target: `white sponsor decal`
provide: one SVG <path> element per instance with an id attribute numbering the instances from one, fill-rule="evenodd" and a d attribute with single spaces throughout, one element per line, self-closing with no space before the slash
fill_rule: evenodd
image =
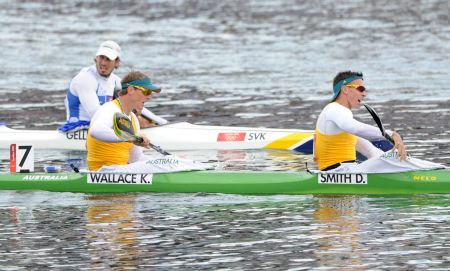
<path id="1" fill-rule="evenodd" d="M 123 173 L 124 174 L 112 173 L 89 173 L 88 175 L 87 182 L 90 184 L 152 184 L 152 180 L 153 174 L 130 174 L 132 173 L 127 174 Z"/>
<path id="2" fill-rule="evenodd" d="M 319 173 L 318 176 L 318 183 L 321 184 L 367 184 L 368 182 L 367 174 L 354 174 L 346 173 L 348 174 L 342 173 Z"/>
<path id="3" fill-rule="evenodd" d="M 27 175 L 23 177 L 23 180 L 34 181 L 41 181 L 39 180 L 48 181 L 55 181 L 68 180 L 70 176 L 66 175 Z"/>
<path id="4" fill-rule="evenodd" d="M 382 158 L 390 160 L 400 160 L 401 156 L 396 152 L 389 151 L 384 153 L 379 157 Z M 408 161 L 412 160 L 411 159 L 411 156 L 408 152 L 406 159 Z"/>

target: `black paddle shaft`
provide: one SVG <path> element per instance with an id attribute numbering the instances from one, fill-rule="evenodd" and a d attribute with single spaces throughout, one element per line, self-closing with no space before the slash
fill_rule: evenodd
<path id="1" fill-rule="evenodd" d="M 150 147 L 160 153 L 164 155 L 172 155 L 166 151 L 162 149 L 158 146 L 155 145 L 151 143 L 149 143 Z"/>

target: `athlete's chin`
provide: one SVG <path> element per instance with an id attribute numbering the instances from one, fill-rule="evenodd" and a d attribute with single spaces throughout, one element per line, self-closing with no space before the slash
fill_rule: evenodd
<path id="1" fill-rule="evenodd" d="M 107 77 L 112 73 L 107 70 L 100 69 L 98 72 L 101 76 L 106 77 Z"/>
<path id="2" fill-rule="evenodd" d="M 140 104 L 138 104 L 135 109 L 139 112 L 141 112 L 142 111 L 144 107 L 144 103 Z"/>

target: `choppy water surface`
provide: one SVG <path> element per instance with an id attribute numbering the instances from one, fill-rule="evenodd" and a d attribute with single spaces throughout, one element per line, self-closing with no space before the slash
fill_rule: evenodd
<path id="1" fill-rule="evenodd" d="M 1 228 L 0 264 L 4 270 L 15 270 L 19 267 L 30 269 L 105 269 L 122 270 L 137 267 L 150 270 L 322 270 L 326 267 L 345 270 L 387 269 L 404 270 L 446 270 L 450 265 L 449 248 L 450 197 L 444 196 L 413 196 L 393 198 L 342 196 L 338 197 L 284 196 L 255 197 L 243 196 L 209 195 L 143 194 L 96 196 L 63 193 L 56 197 L 50 192 L 3 192 L 0 201 Z"/>
<path id="2" fill-rule="evenodd" d="M 447 1 L 360 1 L 188 1 L 12 1 L 0 0 L 0 34 L 1 38 L 0 119 L 13 128 L 53 129 L 63 122 L 65 116 L 63 100 L 70 79 L 83 67 L 91 64 L 98 44 L 107 39 L 116 40 L 123 48 L 122 64 L 116 73 L 121 76 L 132 68 L 147 71 L 165 90 L 147 105 L 154 111 L 172 121 L 186 121 L 199 124 L 313 129 L 317 116 L 329 98 L 332 78 L 339 71 L 350 69 L 363 71 L 369 90 L 368 102 L 375 107 L 387 127 L 402 133 L 412 155 L 450 166 L 449 121 L 450 114 L 449 61 L 450 43 L 449 5 Z M 0 191 L 0 270 L 45 269 L 76 270 L 84 269 L 235 270 L 307 270 L 342 269 L 449 270 L 449 196 L 351 197 L 280 196 L 260 197 L 216 195 L 151 195 L 91 196 L 82 194 Z M 220 170 L 301 170 L 306 162 L 313 163 L 311 157 L 276 151 L 177 152 L 197 160 L 214 162 Z M 67 159 L 81 159 L 84 152 L 35 152 L 38 168 L 47 163 L 58 163 L 65 166 Z M 7 170 L 8 152 L 0 151 L 0 170 Z M 368 114 L 359 108 L 354 115 L 368 123 L 373 122 Z"/>

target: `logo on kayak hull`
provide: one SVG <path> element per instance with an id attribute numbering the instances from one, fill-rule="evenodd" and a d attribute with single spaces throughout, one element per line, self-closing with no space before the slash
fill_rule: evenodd
<path id="1" fill-rule="evenodd" d="M 153 174 L 128 174 L 122 173 L 124 174 L 104 173 L 89 173 L 87 177 L 87 183 L 90 184 L 143 184 L 145 185 L 152 184 Z"/>
<path id="2" fill-rule="evenodd" d="M 226 132 L 224 133 L 219 133 L 217 138 L 217 142 L 222 142 L 239 141 L 245 141 L 246 133 L 244 132 L 240 133 L 236 132 Z"/>
<path id="3" fill-rule="evenodd" d="M 413 181 L 437 181 L 437 176 L 429 176 L 423 175 L 425 176 L 419 175 L 415 175 L 412 177 Z"/>
<path id="4" fill-rule="evenodd" d="M 262 132 L 248 132 L 250 133 L 242 132 L 223 132 L 219 133 L 217 138 L 217 142 L 231 142 L 236 141 L 234 142 L 241 141 L 265 141 L 266 139 L 266 134 L 268 133 Z"/>
<path id="5" fill-rule="evenodd" d="M 319 174 L 318 175 L 318 183 L 321 184 L 362 184 L 364 185 L 368 183 L 368 181 L 367 174 L 354 174 L 346 173 L 348 174 L 340 173 L 321 173 Z"/>
<path id="6" fill-rule="evenodd" d="M 25 175 L 22 179 L 22 180 L 27 181 L 64 181 L 69 180 L 69 176 L 66 174 L 62 175 Z"/>
<path id="7" fill-rule="evenodd" d="M 176 165 L 180 164 L 180 161 L 178 159 L 168 158 L 160 158 L 156 159 L 151 159 L 146 162 L 146 164 L 155 165 Z"/>

